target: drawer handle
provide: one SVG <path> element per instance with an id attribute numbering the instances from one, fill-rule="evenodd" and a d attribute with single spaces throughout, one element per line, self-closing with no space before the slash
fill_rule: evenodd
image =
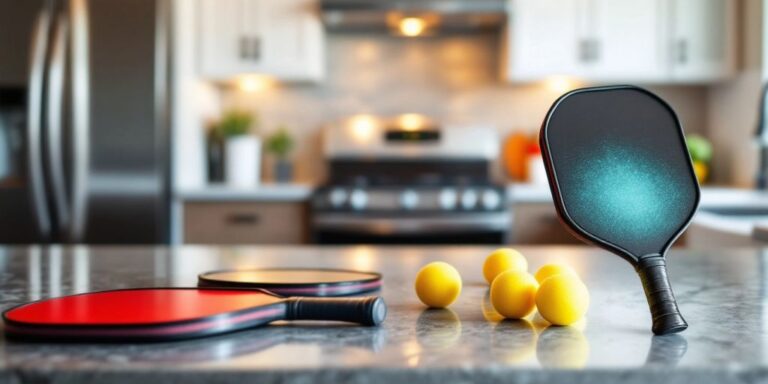
<path id="1" fill-rule="evenodd" d="M 259 217 L 257 214 L 243 213 L 235 213 L 237 214 L 232 214 L 227 217 L 226 222 L 230 224 L 237 225 L 254 225 L 259 223 Z"/>

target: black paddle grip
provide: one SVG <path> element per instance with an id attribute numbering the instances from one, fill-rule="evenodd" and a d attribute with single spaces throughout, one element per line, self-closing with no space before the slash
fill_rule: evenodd
<path id="1" fill-rule="evenodd" d="M 680 313 L 667 274 L 665 259 L 660 256 L 651 256 L 649 257 L 641 258 L 636 266 L 636 270 L 640 277 L 650 309 L 653 322 L 652 329 L 653 333 L 659 335 L 680 332 L 686 329 L 688 325 Z"/>
<path id="2" fill-rule="evenodd" d="M 387 312 L 387 307 L 382 297 L 372 296 L 366 297 L 340 298 L 320 298 L 298 297 L 291 298 L 287 300 L 287 320 L 319 320 L 342 321 L 356 323 L 371 326 L 376 326 L 383 322 Z"/>

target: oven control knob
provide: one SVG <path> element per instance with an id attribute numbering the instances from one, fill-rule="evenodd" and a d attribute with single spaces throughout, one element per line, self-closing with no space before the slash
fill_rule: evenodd
<path id="1" fill-rule="evenodd" d="M 500 206 L 501 202 L 501 198 L 500 193 L 492 189 L 488 189 L 483 192 L 481 200 L 483 207 L 487 210 L 495 210 Z"/>
<path id="2" fill-rule="evenodd" d="M 468 189 L 463 192 L 461 196 L 461 205 L 463 209 L 470 210 L 476 207 L 478 197 L 477 192 L 471 189 Z"/>
<path id="3" fill-rule="evenodd" d="M 353 190 L 350 195 L 350 203 L 351 207 L 355 210 L 363 210 L 366 206 L 368 201 L 368 197 L 366 192 L 362 189 L 357 188 Z"/>
<path id="4" fill-rule="evenodd" d="M 400 203 L 402 208 L 408 210 L 412 210 L 416 208 L 418 204 L 419 200 L 419 196 L 417 192 L 411 189 L 407 189 L 403 191 L 400 197 Z"/>
<path id="5" fill-rule="evenodd" d="M 334 188 L 329 192 L 328 198 L 330 205 L 334 208 L 341 208 L 345 203 L 347 199 L 347 191 L 342 188 Z"/>
<path id="6" fill-rule="evenodd" d="M 439 199 L 439 203 L 442 209 L 447 210 L 451 210 L 455 209 L 456 205 L 457 205 L 458 195 L 455 189 L 451 188 L 445 188 L 440 192 Z"/>

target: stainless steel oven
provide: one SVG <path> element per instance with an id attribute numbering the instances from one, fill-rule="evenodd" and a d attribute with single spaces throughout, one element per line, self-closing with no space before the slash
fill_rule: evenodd
<path id="1" fill-rule="evenodd" d="M 505 242 L 511 221 L 504 188 L 492 181 L 490 169 L 499 147 L 496 131 L 488 127 L 467 126 L 439 127 L 432 125 L 411 127 L 372 117 L 357 117 L 327 128 L 324 138 L 324 148 L 329 170 L 328 181 L 316 191 L 312 201 L 312 232 L 315 242 L 323 244 L 373 243 L 466 244 L 499 244 Z"/>

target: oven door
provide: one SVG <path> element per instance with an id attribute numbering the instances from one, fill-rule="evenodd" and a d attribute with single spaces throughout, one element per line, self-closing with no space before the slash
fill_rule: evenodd
<path id="1" fill-rule="evenodd" d="M 312 220 L 312 230 L 314 241 L 319 244 L 491 244 L 502 244 L 506 242 L 508 232 L 511 227 L 511 214 L 503 212 L 461 213 L 397 216 L 393 215 L 362 213 L 317 213 Z"/>

